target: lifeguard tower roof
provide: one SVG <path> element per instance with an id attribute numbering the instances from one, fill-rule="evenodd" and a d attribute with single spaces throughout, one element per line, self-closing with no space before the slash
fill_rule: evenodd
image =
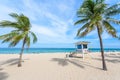
<path id="1" fill-rule="evenodd" d="M 78 41 L 80 42 L 76 42 L 75 45 L 84 44 L 89 44 L 91 42 L 83 41 Z"/>

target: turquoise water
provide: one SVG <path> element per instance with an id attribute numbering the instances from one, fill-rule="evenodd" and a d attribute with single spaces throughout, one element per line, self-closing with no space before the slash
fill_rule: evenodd
<path id="1" fill-rule="evenodd" d="M 63 53 L 67 52 L 71 52 L 75 51 L 75 48 L 30 48 L 29 50 L 25 49 L 24 53 L 54 53 L 59 52 Z M 18 48 L 0 48 L 0 54 L 13 54 L 18 53 L 16 54 L 20 53 L 20 50 L 22 49 Z M 112 52 L 119 51 L 120 53 L 120 48 L 114 48 L 116 49 L 110 48 L 105 48 L 104 51 L 107 52 Z M 100 49 L 98 48 L 90 48 L 89 51 L 92 52 L 100 52 Z"/>

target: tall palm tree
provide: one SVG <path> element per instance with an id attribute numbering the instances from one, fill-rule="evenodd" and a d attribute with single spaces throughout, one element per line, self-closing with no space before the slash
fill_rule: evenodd
<path id="1" fill-rule="evenodd" d="M 107 4 L 105 4 L 104 0 L 84 0 L 84 1 L 81 7 L 78 9 L 77 14 L 78 18 L 79 18 L 81 19 L 76 22 L 75 21 L 75 25 L 80 24 L 84 24 L 78 31 L 77 36 L 79 37 L 83 37 L 85 36 L 92 31 L 96 29 L 97 29 L 97 31 L 100 43 L 101 50 L 102 62 L 103 66 L 103 70 L 107 70 L 107 69 L 104 57 L 104 51 L 103 47 L 102 38 L 101 36 L 104 30 L 110 34 L 112 36 L 116 38 L 117 38 L 116 32 L 117 33 L 115 28 L 111 25 L 111 23 L 118 24 L 120 24 L 120 21 L 114 18 L 114 16 L 118 14 L 119 12 L 120 14 L 120 8 L 119 6 L 120 4 L 116 4 L 110 7 L 107 6 Z"/>
<path id="2" fill-rule="evenodd" d="M 15 13 L 10 13 L 12 14 L 8 14 L 16 20 L 17 21 L 12 22 L 12 21 L 5 20 L 0 22 L 0 27 L 6 28 L 4 27 L 10 27 L 14 29 L 10 32 L 11 33 L 5 34 L 0 36 L 0 39 L 3 40 L 2 43 L 9 42 L 10 42 L 9 47 L 13 47 L 16 46 L 22 39 L 23 45 L 22 43 L 22 48 L 20 54 L 18 65 L 18 67 L 21 67 L 22 66 L 21 61 L 22 63 L 22 56 L 24 49 L 25 45 L 26 45 L 28 49 L 30 46 L 31 40 L 31 36 L 34 44 L 37 40 L 37 38 L 35 34 L 31 31 L 30 32 L 31 26 L 31 25 L 28 17 L 27 17 L 22 14 L 19 15 Z"/>

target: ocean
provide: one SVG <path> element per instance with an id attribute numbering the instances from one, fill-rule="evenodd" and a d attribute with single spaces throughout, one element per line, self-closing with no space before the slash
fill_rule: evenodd
<path id="1" fill-rule="evenodd" d="M 28 48 L 30 49 L 25 49 L 24 52 L 25 54 L 29 54 L 34 53 L 36 54 L 39 53 L 37 54 L 42 53 L 60 53 L 58 52 L 62 53 L 69 52 L 74 52 L 75 50 L 75 48 Z M 16 54 L 20 53 L 20 50 L 22 49 L 18 48 L 0 48 L 0 54 Z M 120 48 L 105 48 L 104 51 L 107 52 L 117 52 L 115 51 L 120 52 Z M 89 51 L 92 52 L 100 52 L 100 48 L 90 48 Z"/>

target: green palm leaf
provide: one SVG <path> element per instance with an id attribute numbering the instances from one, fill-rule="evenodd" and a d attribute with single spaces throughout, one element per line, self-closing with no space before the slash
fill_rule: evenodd
<path id="1" fill-rule="evenodd" d="M 28 47 L 30 44 L 30 37 L 26 35 L 32 34 L 31 35 L 33 38 L 33 43 L 37 42 L 37 38 L 35 34 L 34 33 L 30 31 L 31 26 L 29 18 L 25 16 L 22 14 L 19 15 L 15 13 L 10 13 L 12 14 L 8 14 L 16 20 L 16 22 L 12 22 L 12 21 L 5 20 L 1 22 L 0 23 L 0 27 L 11 27 L 15 29 L 16 30 L 10 31 L 12 32 L 1 36 L 0 35 L 0 39 L 3 40 L 3 44 L 5 42 L 11 42 L 10 45 L 10 46 L 14 46 L 18 43 L 20 42 L 18 41 L 25 39 L 26 37 L 26 41 L 24 42 L 27 42 Z"/>
<path id="2" fill-rule="evenodd" d="M 32 32 L 30 31 L 31 27 L 30 21 L 28 17 L 23 15 L 24 14 L 17 15 L 19 14 L 14 13 L 10 13 L 12 14 L 8 14 L 16 20 L 15 22 L 6 20 L 0 22 L 0 27 L 6 28 L 4 27 L 10 27 L 14 29 L 14 31 L 13 29 L 10 33 L 6 34 L 0 36 L 0 40 L 3 40 L 2 43 L 9 42 L 9 47 L 13 47 L 17 45 L 20 41 L 23 41 L 22 48 L 20 54 L 20 59 L 18 65 L 19 66 L 21 66 L 22 56 L 22 52 L 23 54 L 25 43 L 28 48 L 30 47 L 30 43 L 31 37 L 33 37 L 33 42 L 34 44 L 37 40 L 37 39 L 36 35 Z M 30 35 L 32 36 L 28 36 L 29 35 Z"/>
<path id="3" fill-rule="evenodd" d="M 1 22 L 0 23 L 0 27 L 8 27 L 15 28 L 19 28 L 19 24 L 17 22 L 13 22 L 5 20 Z"/>
<path id="4" fill-rule="evenodd" d="M 85 23 L 90 19 L 84 18 L 86 19 L 77 20 L 79 21 L 75 22 L 74 26 L 75 25 L 80 24 L 82 23 Z"/>
<path id="5" fill-rule="evenodd" d="M 26 40 L 26 44 L 29 49 L 30 46 L 30 37 L 27 37 Z"/>
<path id="6" fill-rule="evenodd" d="M 113 16 L 120 13 L 120 3 L 118 4 L 116 4 L 106 9 L 105 13 L 104 11 L 105 16 Z"/>
<path id="7" fill-rule="evenodd" d="M 98 35 L 100 42 L 101 51 L 102 59 L 103 66 L 103 70 L 107 70 L 104 58 L 104 52 L 102 40 L 102 36 L 101 36 L 104 30 L 106 30 L 108 33 L 109 34 L 116 38 L 118 38 L 116 30 L 111 24 L 112 23 L 116 24 L 120 24 L 120 21 L 113 18 L 116 15 L 120 14 L 120 4 L 116 4 L 108 8 L 107 6 L 109 5 L 105 4 L 105 0 L 84 0 L 84 1 L 81 7 L 78 9 L 77 14 L 78 18 L 80 18 L 79 20 L 75 22 L 75 26 L 76 24 L 80 24 L 84 23 L 84 25 L 78 29 L 77 36 L 77 37 L 81 37 L 80 38 L 85 36 L 92 31 L 97 29 Z"/>
<path id="8" fill-rule="evenodd" d="M 112 10 L 108 13 L 106 13 L 106 16 L 113 16 L 120 13 L 120 8 Z"/>
<path id="9" fill-rule="evenodd" d="M 115 24 L 120 24 L 120 20 L 119 20 L 112 18 L 108 17 L 105 19 L 109 22 L 111 22 Z"/>
<path id="10" fill-rule="evenodd" d="M 83 25 L 78 31 L 77 36 L 81 34 L 79 33 L 86 28 L 87 28 L 89 27 L 89 23 L 87 23 Z"/>
<path id="11" fill-rule="evenodd" d="M 31 34 L 33 38 L 33 43 L 36 43 L 37 42 L 37 38 L 35 34 L 34 33 L 30 31 Z"/>
<path id="12" fill-rule="evenodd" d="M 18 20 L 19 16 L 18 14 L 14 13 L 10 13 L 9 15 L 15 19 Z"/>
<path id="13" fill-rule="evenodd" d="M 104 20 L 103 22 L 103 26 L 104 25 L 107 32 L 114 37 L 117 37 L 115 28 L 108 22 Z"/>

